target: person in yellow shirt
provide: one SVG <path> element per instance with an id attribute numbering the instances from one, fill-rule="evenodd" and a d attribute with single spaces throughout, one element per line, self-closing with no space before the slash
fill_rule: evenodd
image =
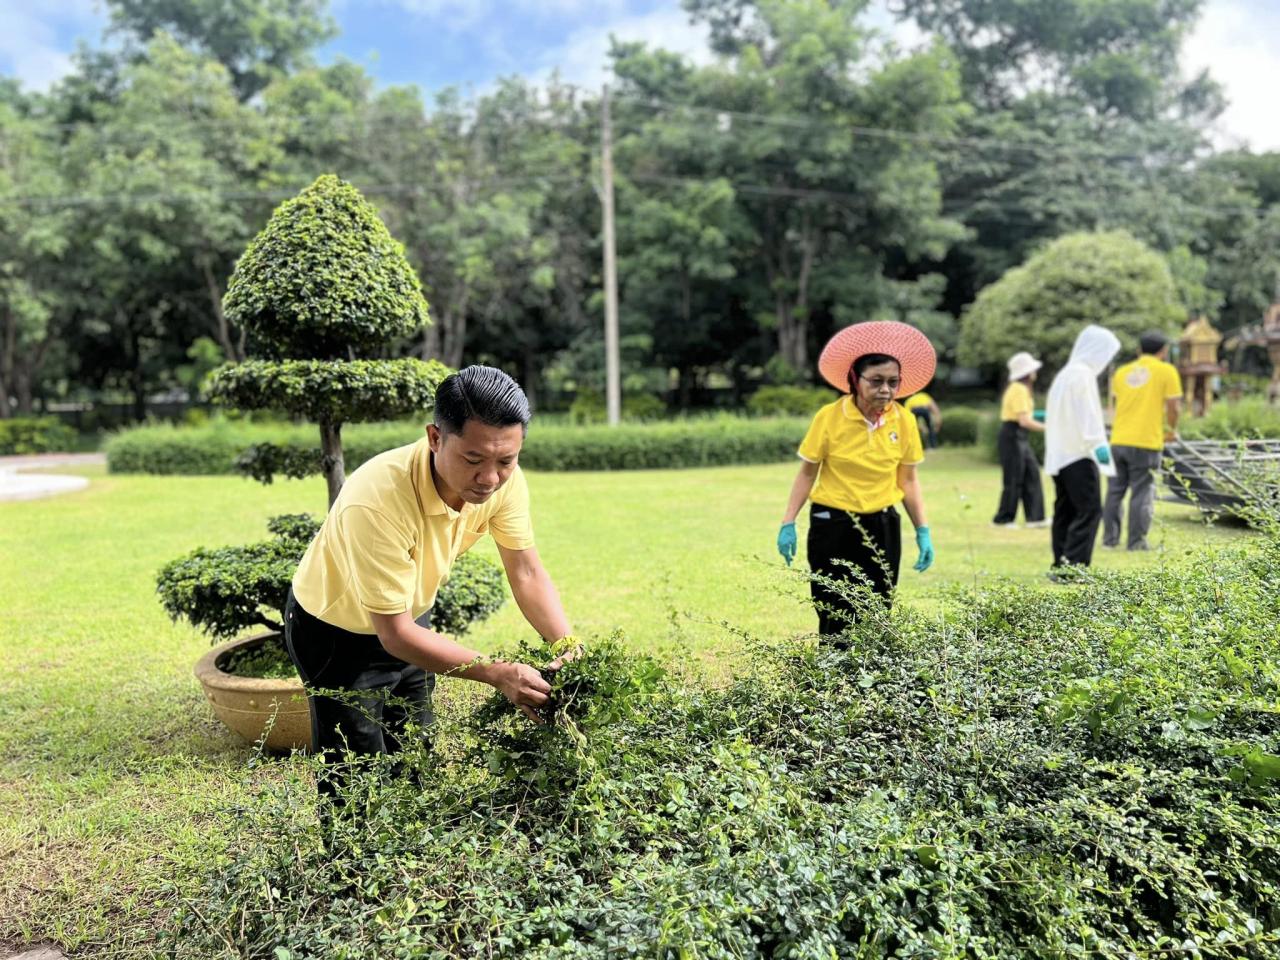
<path id="1" fill-rule="evenodd" d="M 939 407 L 935 400 L 926 392 L 921 391 L 912 395 L 905 401 L 904 405 L 917 418 L 917 424 L 920 428 L 923 443 L 926 449 L 935 449 L 938 445 L 938 438 L 942 422 L 942 415 Z"/>
<path id="2" fill-rule="evenodd" d="M 1007 363 L 1009 382 L 1002 399 L 998 440 L 998 450 L 1002 471 L 1002 493 L 993 523 L 997 527 L 1016 527 L 1017 509 L 1021 501 L 1027 528 L 1047 527 L 1040 465 L 1028 441 L 1029 431 L 1043 432 L 1045 426 L 1036 419 L 1032 389 L 1042 363 L 1027 352 L 1018 352 Z"/>
<path id="3" fill-rule="evenodd" d="M 1176 440 L 1180 406 L 1183 390 L 1178 370 L 1167 362 L 1170 339 L 1161 331 L 1150 331 L 1139 337 L 1140 357 L 1116 370 L 1112 382 L 1113 416 L 1111 446 L 1116 475 L 1110 478 L 1103 516 L 1103 546 L 1118 547 L 1121 537 L 1121 516 L 1124 498 L 1129 493 L 1127 549 L 1132 550 L 1149 550 L 1147 538 L 1154 515 L 1155 473 L 1160 467 L 1165 442 Z"/>
<path id="4" fill-rule="evenodd" d="M 806 500 L 811 500 L 807 549 L 811 572 L 839 582 L 862 582 L 889 605 L 897 583 L 901 558 L 901 520 L 896 505 L 903 504 L 915 526 L 918 558 L 914 568 L 923 573 L 935 559 L 917 467 L 925 456 L 914 416 L 894 399 L 917 392 L 930 382 L 937 358 L 927 338 L 917 329 L 898 322 L 878 321 L 853 325 L 837 333 L 825 347 L 818 364 L 823 377 L 845 395 L 818 411 L 797 452 L 802 462 L 788 499 L 778 537 L 778 550 L 789 566 L 797 548 L 795 520 Z M 858 605 L 815 578 L 810 585 L 822 637 L 837 638 L 846 623 L 858 618 Z"/>
<path id="5" fill-rule="evenodd" d="M 538 707 L 547 702 L 550 686 L 535 667 L 508 661 L 483 662 L 477 652 L 431 629 L 430 609 L 456 558 L 487 534 L 495 540 L 516 603 L 532 627 L 551 643 L 569 637 L 571 630 L 556 589 L 534 546 L 527 484 L 517 462 L 531 416 L 527 399 L 515 381 L 498 369 L 471 365 L 444 379 L 436 392 L 433 422 L 418 442 L 379 454 L 360 466 L 347 479 L 295 573 L 285 609 L 286 647 L 308 691 L 314 749 L 332 765 L 318 785 L 322 794 L 334 796 L 345 775 L 335 763 L 346 749 L 358 755 L 398 753 L 411 727 L 422 734 L 429 725 L 434 674 L 447 674 L 490 684 L 535 722 Z"/>

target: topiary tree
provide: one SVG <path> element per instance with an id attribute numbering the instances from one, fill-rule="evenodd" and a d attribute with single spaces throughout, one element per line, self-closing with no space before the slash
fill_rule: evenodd
<path id="1" fill-rule="evenodd" d="M 1185 317 L 1169 267 L 1163 257 L 1123 231 L 1071 234 L 1058 239 L 982 291 L 963 318 L 958 355 L 961 364 L 1003 366 L 1011 354 L 1028 349 L 1055 370 L 1066 363 L 1078 332 L 1091 322 L 1115 331 L 1127 351 L 1135 350 L 1139 333 L 1155 327 L 1175 334 Z"/>
<path id="2" fill-rule="evenodd" d="M 324 175 L 292 199 L 281 204 L 235 266 L 224 301 L 225 316 L 249 331 L 254 359 L 220 368 L 208 380 L 208 393 L 213 402 L 242 409 L 274 409 L 317 422 L 321 445 L 314 458 L 314 469 L 325 474 L 331 505 L 345 480 L 341 435 L 343 423 L 394 418 L 430 409 L 436 387 L 449 371 L 436 361 L 375 358 L 388 342 L 415 334 L 430 322 L 419 280 L 405 257 L 403 246 L 392 237 L 375 210 L 354 187 L 332 175 Z M 284 455 L 269 445 L 258 446 L 240 461 L 243 471 L 268 481 Z M 294 455 L 290 473 L 300 472 Z"/>

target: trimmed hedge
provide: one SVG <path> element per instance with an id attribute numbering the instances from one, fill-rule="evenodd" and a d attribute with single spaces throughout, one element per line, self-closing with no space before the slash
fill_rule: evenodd
<path id="1" fill-rule="evenodd" d="M 983 418 L 989 414 L 973 408 L 956 406 L 944 408 L 942 415 L 942 425 L 939 431 L 939 443 L 944 446 L 965 446 L 977 443 L 980 425 Z"/>
<path id="2" fill-rule="evenodd" d="M 315 422 L 343 423 L 409 416 L 433 408 L 436 389 L 451 372 L 439 362 L 406 358 L 394 360 L 355 360 L 339 362 L 311 360 L 266 361 L 251 360 L 222 367 L 211 375 L 206 388 L 211 401 L 228 408 L 282 410 Z"/>
<path id="3" fill-rule="evenodd" d="M 533 425 L 519 460 L 528 469 L 551 471 L 675 468 L 779 462 L 792 459 L 810 421 L 806 418 L 750 419 L 726 416 L 648 424 L 627 424 L 614 428 L 605 426 Z M 275 462 L 303 469 L 309 463 L 319 464 L 319 451 L 314 442 L 314 426 L 257 424 L 219 420 L 199 429 L 159 425 L 136 428 L 113 436 L 106 445 L 108 468 L 112 473 L 144 473 L 178 475 L 237 473 L 237 462 L 250 446 L 272 444 L 276 447 L 263 453 Z M 343 431 L 344 455 L 348 471 L 381 451 L 412 442 L 422 436 L 423 426 L 409 422 L 352 425 Z M 258 458 L 247 456 L 243 470 L 253 470 Z"/>
<path id="4" fill-rule="evenodd" d="M 77 436 L 74 430 L 55 417 L 40 417 L 36 418 L 20 418 L 0 419 L 0 455 L 22 455 L 66 451 L 74 447 Z"/>
<path id="5" fill-rule="evenodd" d="M 746 405 L 748 412 L 754 416 L 799 416 L 812 417 L 821 407 L 834 401 L 838 395 L 830 388 L 787 385 L 771 385 L 760 388 L 748 398 Z"/>

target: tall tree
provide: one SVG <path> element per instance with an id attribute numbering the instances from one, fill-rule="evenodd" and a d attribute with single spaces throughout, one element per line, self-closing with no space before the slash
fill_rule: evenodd
<path id="1" fill-rule="evenodd" d="M 124 38 L 128 46 L 140 54 L 158 33 L 168 33 L 183 45 L 219 61 L 229 72 L 240 100 L 250 100 L 274 79 L 309 64 L 314 49 L 336 35 L 336 25 L 327 12 L 328 0 L 108 0 L 112 32 Z"/>
<path id="2" fill-rule="evenodd" d="M 65 185 L 58 163 L 56 130 L 37 98 L 21 94 L 13 84 L 0 89 L 0 417 L 31 413 L 47 361 L 65 334 L 65 322 L 70 295 L 63 263 L 69 244 L 71 222 L 63 201 Z"/>
<path id="3" fill-rule="evenodd" d="M 865 316 L 879 306 L 875 293 L 888 254 L 898 249 L 913 257 L 941 256 L 960 228 L 940 215 L 939 184 L 935 164 L 905 141 L 862 136 L 862 129 L 892 127 L 913 135 L 949 132 L 959 108 L 959 86 L 941 48 L 887 62 L 859 21 L 866 3 L 823 0 L 687 0 L 685 9 L 710 25 L 712 45 L 724 58 L 712 66 L 698 68 L 630 44 L 614 49 L 614 67 L 622 95 L 636 102 L 622 120 L 640 127 L 651 166 L 625 171 L 635 184 L 672 177 L 704 180 L 723 175 L 735 188 L 737 212 L 750 227 L 736 267 L 741 298 L 760 321 L 775 332 L 779 352 L 797 370 L 808 372 L 817 334 L 814 318 L 824 314 L 840 325 Z M 667 105 L 655 119 L 653 102 Z"/>

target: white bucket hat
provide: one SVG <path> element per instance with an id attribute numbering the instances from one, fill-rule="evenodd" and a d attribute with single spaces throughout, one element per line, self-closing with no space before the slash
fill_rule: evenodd
<path id="1" fill-rule="evenodd" d="M 1039 370 L 1044 365 L 1029 353 L 1024 351 L 1015 354 L 1007 362 L 1010 381 L 1018 381 Z"/>

